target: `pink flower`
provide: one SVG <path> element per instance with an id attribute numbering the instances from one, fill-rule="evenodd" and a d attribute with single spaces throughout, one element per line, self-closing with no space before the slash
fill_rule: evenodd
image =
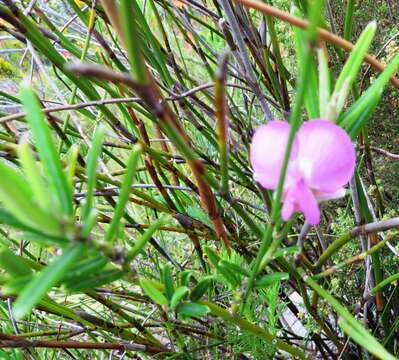
<path id="1" fill-rule="evenodd" d="M 307 221 L 312 225 L 318 224 L 320 220 L 320 211 L 317 202 L 344 196 L 346 192 L 343 188 L 353 175 L 356 160 L 354 147 L 348 135 L 342 128 L 327 120 L 316 119 L 304 123 L 296 133 L 289 161 L 283 189 L 283 196 L 282 217 L 286 222 L 293 212 L 303 212 Z M 275 120 L 259 127 L 254 134 L 250 149 L 250 158 L 254 173 L 254 179 L 267 189 L 276 189 L 278 182 L 290 129 L 290 125 L 286 122 Z"/>

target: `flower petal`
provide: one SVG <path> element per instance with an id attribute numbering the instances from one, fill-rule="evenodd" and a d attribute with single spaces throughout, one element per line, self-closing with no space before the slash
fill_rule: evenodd
<path id="1" fill-rule="evenodd" d="M 274 120 L 265 125 L 260 126 L 255 132 L 252 141 L 250 149 L 250 158 L 254 173 L 254 179 L 260 183 L 264 187 L 270 189 L 275 189 L 277 185 L 281 169 L 290 129 L 290 125 L 286 122 L 277 120 Z M 295 138 L 291 153 L 290 161 L 296 157 L 298 152 L 298 142 Z"/>
<path id="2" fill-rule="evenodd" d="M 316 191 L 314 194 L 318 202 L 322 202 L 323 201 L 339 199 L 345 197 L 346 193 L 346 192 L 345 188 L 341 188 L 336 191 L 332 193 L 330 192 L 320 192 Z"/>
<path id="3" fill-rule="evenodd" d="M 293 212 L 298 211 L 297 204 L 296 206 L 295 190 L 289 189 L 286 194 L 283 201 L 283 204 L 281 212 L 282 218 L 285 221 L 289 220 Z"/>
<path id="4" fill-rule="evenodd" d="M 301 212 L 303 212 L 307 221 L 311 225 L 317 225 L 320 221 L 320 212 L 317 201 L 311 190 L 307 187 L 304 181 L 300 181 L 296 188 L 296 194 L 297 202 Z"/>
<path id="5" fill-rule="evenodd" d="M 281 214 L 284 221 L 287 221 L 291 216 L 293 212 L 300 212 L 304 213 L 306 219 L 309 224 L 314 225 L 318 224 L 320 220 L 320 212 L 317 201 L 313 193 L 307 186 L 303 180 L 299 180 L 296 184 L 289 188 L 284 197 L 284 201 Z"/>
<path id="6" fill-rule="evenodd" d="M 301 127 L 298 133 L 299 146 L 298 161 L 300 170 L 308 186 L 314 190 L 330 193 L 335 192 L 347 183 L 353 175 L 356 157 L 354 147 L 347 133 L 339 126 L 327 120 L 322 120 L 321 119 L 305 122 Z"/>

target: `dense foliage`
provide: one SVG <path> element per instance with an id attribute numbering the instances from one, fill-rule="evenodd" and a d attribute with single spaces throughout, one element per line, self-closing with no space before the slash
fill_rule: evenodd
<path id="1" fill-rule="evenodd" d="M 397 168 L 390 161 L 399 157 L 390 151 L 397 142 L 394 124 L 397 120 L 399 55 L 397 49 L 399 6 L 390 1 L 371 5 L 367 2 L 306 0 L 285 1 L 235 0 L 0 0 L 0 324 L 0 359 L 84 359 L 231 359 L 395 359 L 399 353 L 399 273 Z M 314 165 L 313 175 L 342 173 L 353 142 L 357 157 L 349 159 L 344 182 L 352 178 L 339 198 L 313 204 L 313 217 L 307 213 L 309 199 L 321 200 L 323 194 L 307 182 L 305 201 L 297 188 L 290 212 L 281 207 L 289 198 L 292 157 L 304 128 L 326 125 L 345 138 L 346 150 L 320 145 L 314 159 L 326 159 L 323 165 Z M 278 138 L 256 143 L 257 158 L 263 178 L 254 175 L 252 138 L 257 128 L 280 118 L 287 138 L 282 147 Z M 263 159 L 273 164 L 273 186 L 267 186 L 269 171 L 264 170 Z M 310 151 L 303 158 L 312 163 Z M 329 192 L 341 190 L 341 183 Z"/>

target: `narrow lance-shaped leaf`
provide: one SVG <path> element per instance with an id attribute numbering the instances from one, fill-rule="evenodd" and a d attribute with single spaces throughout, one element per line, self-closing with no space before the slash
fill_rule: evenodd
<path id="1" fill-rule="evenodd" d="M 139 281 L 142 288 L 145 293 L 156 303 L 160 305 L 164 305 L 168 304 L 168 300 L 167 299 L 162 293 L 162 292 L 157 289 L 149 280 L 145 279 L 140 279 Z"/>
<path id="2" fill-rule="evenodd" d="M 141 235 L 141 237 L 137 240 L 133 246 L 128 252 L 126 256 L 126 261 L 129 262 L 133 260 L 142 250 L 146 245 L 156 231 L 165 223 L 165 219 L 161 218 L 152 224 L 150 226 L 145 233 Z"/>
<path id="3" fill-rule="evenodd" d="M 205 315 L 210 312 L 210 311 L 209 307 L 205 305 L 192 302 L 188 303 L 185 303 L 180 305 L 177 310 L 180 315 L 190 317 L 200 317 Z"/>
<path id="4" fill-rule="evenodd" d="M 353 17 L 355 2 L 355 0 L 347 0 L 347 5 L 345 13 L 344 32 L 344 38 L 349 41 L 351 37 L 352 33 Z"/>
<path id="5" fill-rule="evenodd" d="M 19 158 L 25 174 L 34 194 L 36 200 L 39 205 L 43 210 L 50 209 L 51 199 L 51 194 L 48 193 L 48 189 L 45 184 L 41 176 L 41 172 L 39 167 L 38 167 L 30 146 L 26 137 L 24 136 L 21 141 L 17 149 Z"/>
<path id="6" fill-rule="evenodd" d="M 211 285 L 213 280 L 213 277 L 207 277 L 203 279 L 195 286 L 190 295 L 190 300 L 192 301 L 196 301 L 200 299 L 206 292 Z"/>
<path id="7" fill-rule="evenodd" d="M 59 282 L 72 267 L 77 260 L 85 253 L 86 246 L 82 244 L 73 244 L 63 252 L 61 256 L 57 258 L 51 263 L 41 272 L 35 276 L 33 280 L 27 285 L 19 295 L 14 305 L 13 311 L 16 318 L 20 319 L 29 313 L 32 309 L 50 290 L 53 286 Z"/>
<path id="8" fill-rule="evenodd" d="M 308 114 L 308 118 L 316 118 L 319 116 L 318 91 L 317 75 L 315 63 L 313 58 L 311 58 L 308 63 L 309 69 L 309 76 L 307 86 L 305 90 L 304 99 L 305 106 Z M 306 38 L 306 34 L 305 30 L 299 28 L 294 26 L 293 29 L 295 36 L 295 40 L 297 56 L 298 66 L 299 69 L 303 68 L 304 64 L 305 57 Z M 298 8 L 293 7 L 291 11 L 293 15 L 301 17 L 301 14 Z"/>
<path id="9" fill-rule="evenodd" d="M 116 236 L 120 222 L 122 218 L 125 211 L 125 207 L 127 203 L 129 198 L 131 185 L 136 172 L 136 169 L 141 156 L 142 150 L 141 146 L 137 145 L 133 150 L 129 158 L 123 182 L 120 189 L 120 194 L 118 200 L 111 223 L 105 236 L 105 241 L 112 241 Z"/>
<path id="10" fill-rule="evenodd" d="M 327 110 L 327 115 L 329 119 L 334 120 L 338 117 L 345 103 L 347 97 L 353 85 L 361 66 L 365 55 L 366 55 L 375 34 L 376 28 L 376 22 L 370 22 L 363 31 L 351 52 L 349 57 L 340 73 L 339 77 L 337 78 L 333 93 Z"/>
<path id="11" fill-rule="evenodd" d="M 67 273 L 62 281 L 71 280 L 77 277 L 87 276 L 91 274 L 99 271 L 106 265 L 108 261 L 106 257 L 102 255 L 98 255 L 93 258 L 86 259 L 77 263 L 72 270 Z"/>
<path id="12" fill-rule="evenodd" d="M 137 26 L 135 16 L 138 15 L 135 8 L 133 4 L 134 0 L 121 0 L 119 8 L 119 15 L 124 33 L 125 40 L 126 44 L 125 45 L 127 48 L 129 61 L 132 69 L 132 74 L 135 79 L 140 83 L 147 83 L 147 76 L 144 62 L 143 57 L 141 51 L 141 40 L 139 37 L 137 30 Z"/>
<path id="13" fill-rule="evenodd" d="M 92 209 L 93 195 L 95 189 L 97 176 L 97 167 L 98 159 L 101 153 L 101 149 L 104 135 L 104 130 L 102 127 L 98 127 L 95 132 L 91 146 L 88 153 L 86 165 L 87 186 L 86 193 L 85 201 L 82 210 L 82 221 L 85 222 L 89 216 Z"/>
<path id="14" fill-rule="evenodd" d="M 170 304 L 171 309 L 175 309 L 176 307 L 179 303 L 185 296 L 189 291 L 189 289 L 185 286 L 183 286 L 176 289 L 171 299 Z"/>
<path id="15" fill-rule="evenodd" d="M 27 119 L 31 129 L 39 155 L 41 160 L 51 189 L 58 198 L 62 211 L 66 214 L 72 214 L 73 204 L 72 199 L 72 195 L 67 182 L 66 176 L 62 168 L 60 159 L 54 143 L 51 137 L 50 129 L 45 119 L 39 103 L 33 91 L 29 88 L 23 88 L 20 93 L 21 100 L 27 113 Z"/>
<path id="16" fill-rule="evenodd" d="M 256 287 L 266 287 L 271 285 L 277 282 L 288 279 L 289 278 L 289 274 L 287 273 L 271 273 L 273 274 L 269 274 L 265 275 L 257 280 L 255 284 Z"/>
<path id="17" fill-rule="evenodd" d="M 102 270 L 101 272 L 91 276 L 81 276 L 83 277 L 73 279 L 65 283 L 66 287 L 70 290 L 76 292 L 85 290 L 92 289 L 109 284 L 117 280 L 121 279 L 124 274 L 122 270 L 116 269 L 111 269 L 109 270 Z"/>
<path id="18" fill-rule="evenodd" d="M 170 264 L 168 262 L 164 267 L 162 271 L 162 275 L 163 281 L 165 288 L 166 295 L 169 301 L 170 300 L 171 300 L 174 293 L 174 286 L 173 282 L 172 269 Z"/>
<path id="19" fill-rule="evenodd" d="M 363 31 L 351 52 L 349 57 L 346 62 L 337 80 L 335 85 L 334 92 L 338 92 L 342 87 L 346 79 L 349 79 L 350 89 L 360 69 L 360 67 L 374 37 L 377 25 L 375 21 L 369 23 Z"/>
<path id="20" fill-rule="evenodd" d="M 358 133 L 363 125 L 370 117 L 377 105 L 382 95 L 384 89 L 390 79 L 399 69 L 399 54 L 397 54 L 389 63 L 383 72 L 378 77 L 375 81 L 350 108 L 350 109 L 337 120 L 339 124 L 351 133 L 354 128 L 359 129 L 355 131 Z M 360 118 L 363 113 L 364 115 L 360 120 Z"/>
<path id="21" fill-rule="evenodd" d="M 67 175 L 67 181 L 71 192 L 73 192 L 74 184 L 74 179 L 78 160 L 79 156 L 79 148 L 77 144 L 73 144 L 70 148 L 68 152 L 68 165 L 66 173 Z"/>
<path id="22" fill-rule="evenodd" d="M 32 270 L 28 264 L 26 263 L 25 259 L 20 257 L 16 255 L 11 251 L 6 248 L 2 247 L 0 250 L 0 267 L 14 277 L 26 276 L 31 274 Z"/>
<path id="23" fill-rule="evenodd" d="M 0 161 L 0 200 L 2 201 L 4 208 L 16 218 L 19 222 L 35 229 L 39 229 L 48 234 L 57 235 L 60 231 L 60 227 L 56 219 L 50 214 L 46 213 L 38 207 L 36 203 L 33 201 L 34 197 L 31 188 L 22 176 L 14 169 Z"/>

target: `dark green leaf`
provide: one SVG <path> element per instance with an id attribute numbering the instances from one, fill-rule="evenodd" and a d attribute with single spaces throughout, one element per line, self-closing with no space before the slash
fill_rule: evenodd
<path id="1" fill-rule="evenodd" d="M 195 286 L 190 295 L 190 300 L 195 302 L 196 301 L 200 299 L 206 292 L 209 288 L 212 283 L 213 279 L 213 277 L 207 277 L 203 279 Z"/>

